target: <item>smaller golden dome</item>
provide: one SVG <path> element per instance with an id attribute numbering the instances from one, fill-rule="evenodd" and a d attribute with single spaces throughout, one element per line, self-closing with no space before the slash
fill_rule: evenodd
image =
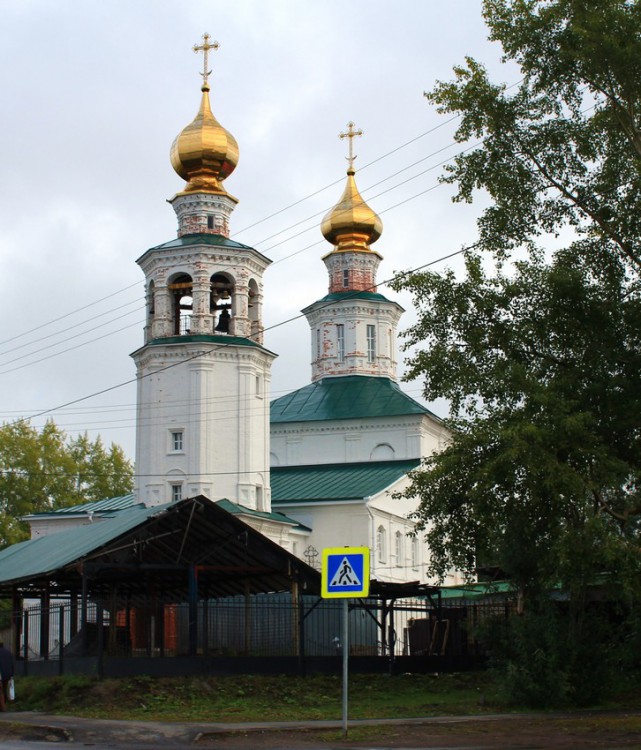
<path id="1" fill-rule="evenodd" d="M 340 201 L 325 216 L 321 224 L 321 231 L 325 238 L 335 246 L 335 251 L 360 249 L 369 251 L 369 245 L 378 240 L 382 232 L 382 222 L 378 216 L 365 202 L 358 191 L 354 177 L 355 171 L 351 164 L 347 172 L 347 183 Z"/>
<path id="2" fill-rule="evenodd" d="M 194 120 L 181 131 L 172 144 L 170 155 L 172 167 L 187 183 L 182 193 L 202 192 L 227 194 L 221 182 L 232 173 L 238 163 L 239 155 L 238 145 L 235 139 L 216 119 L 211 110 L 209 98 L 209 86 L 206 82 L 202 87 L 202 98 L 200 108 Z"/>

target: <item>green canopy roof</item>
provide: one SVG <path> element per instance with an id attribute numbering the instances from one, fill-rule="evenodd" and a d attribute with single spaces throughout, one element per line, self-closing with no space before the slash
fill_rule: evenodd
<path id="1" fill-rule="evenodd" d="M 84 557 L 101 546 L 132 529 L 154 515 L 165 511 L 168 505 L 161 505 L 148 508 L 140 504 L 114 513 L 112 517 L 82 526 L 78 526 L 62 531 L 12 545 L 0 551 L 0 583 L 21 579 L 52 572 Z"/>
<path id="2" fill-rule="evenodd" d="M 410 471 L 420 466 L 420 459 L 398 461 L 368 462 L 345 464 L 277 467 L 272 467 L 271 472 L 272 504 L 299 503 L 310 503 L 328 501 L 347 501 L 360 500 L 383 491 Z"/>
<path id="3" fill-rule="evenodd" d="M 306 421 L 315 421 L 368 418 L 425 414 L 434 415 L 425 407 L 403 392 L 396 382 L 384 377 L 360 376 L 356 375 L 322 379 L 279 398 L 272 402 L 270 420 L 272 424 Z"/>

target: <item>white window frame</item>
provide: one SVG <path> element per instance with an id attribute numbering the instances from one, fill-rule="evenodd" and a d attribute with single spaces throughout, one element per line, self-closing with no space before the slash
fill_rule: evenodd
<path id="1" fill-rule="evenodd" d="M 184 449 L 185 437 L 183 429 L 171 429 L 170 432 L 170 453 L 184 453 Z"/>
<path id="2" fill-rule="evenodd" d="M 397 531 L 395 534 L 395 548 L 396 566 L 401 567 L 403 563 L 403 535 L 401 531 Z"/>
<path id="3" fill-rule="evenodd" d="M 178 502 L 183 499 L 182 496 L 182 492 L 183 486 L 182 482 L 180 483 L 172 483 L 171 486 L 172 502 Z"/>
<path id="4" fill-rule="evenodd" d="M 337 359 L 340 363 L 345 361 L 345 329 L 344 324 L 337 324 L 336 327 L 337 354 Z"/>
<path id="5" fill-rule="evenodd" d="M 371 363 L 375 362 L 376 358 L 376 326 L 374 325 L 368 324 L 366 328 L 367 342 L 367 352 L 368 362 Z"/>
<path id="6" fill-rule="evenodd" d="M 377 559 L 379 563 L 387 563 L 387 535 L 386 530 L 382 524 L 377 529 L 376 537 Z"/>
<path id="7" fill-rule="evenodd" d="M 419 567 L 419 540 L 417 536 L 413 536 L 411 540 L 411 565 L 413 569 L 417 570 Z"/>

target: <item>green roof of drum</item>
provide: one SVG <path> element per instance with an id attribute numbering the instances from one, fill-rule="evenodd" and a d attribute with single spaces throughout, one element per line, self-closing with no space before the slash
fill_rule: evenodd
<path id="1" fill-rule="evenodd" d="M 355 419 L 423 414 L 434 416 L 428 409 L 404 393 L 394 381 L 383 377 L 355 376 L 343 376 L 334 378 L 325 378 L 272 401 L 270 420 L 272 424 L 311 421 Z"/>
<path id="2" fill-rule="evenodd" d="M 362 300 L 389 301 L 385 296 L 379 293 L 363 291 L 356 292 L 352 291 L 346 292 L 336 292 L 328 294 L 317 302 L 322 302 L 341 301 L 353 299 Z"/>
<path id="3" fill-rule="evenodd" d="M 272 502 L 276 506 L 281 503 L 310 503 L 326 501 L 341 501 L 360 500 L 383 491 L 406 474 L 420 465 L 420 458 L 407 460 L 324 465 L 277 467 L 271 467 L 271 478 Z"/>
<path id="4" fill-rule="evenodd" d="M 206 245 L 224 247 L 236 249 L 243 249 L 254 250 L 254 248 L 235 241 L 219 234 L 194 233 L 182 236 L 162 244 L 149 248 L 152 250 L 190 246 L 197 245 Z"/>

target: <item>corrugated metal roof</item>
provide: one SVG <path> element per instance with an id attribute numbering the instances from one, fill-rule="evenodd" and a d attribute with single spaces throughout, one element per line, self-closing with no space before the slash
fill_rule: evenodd
<path id="1" fill-rule="evenodd" d="M 434 415 L 425 407 L 404 393 L 394 381 L 383 377 L 357 376 L 342 376 L 334 378 L 325 378 L 277 399 L 271 403 L 271 413 L 270 420 L 272 424 L 306 421 L 315 421 L 370 418 L 422 414 Z"/>
<path id="2" fill-rule="evenodd" d="M 223 334 L 193 334 L 189 335 L 178 335 L 155 339 L 147 343 L 146 346 L 153 346 L 171 344 L 205 343 L 212 344 L 212 343 L 227 346 L 235 345 L 251 347 L 266 350 L 263 346 L 252 340 L 242 337 Z"/>
<path id="3" fill-rule="evenodd" d="M 153 247 L 149 250 L 155 250 L 169 248 L 175 248 L 198 245 L 205 245 L 232 248 L 233 249 L 245 249 L 257 251 L 250 246 L 241 243 L 219 234 L 199 233 L 185 235 Z"/>
<path id="4" fill-rule="evenodd" d="M 113 517 L 91 524 L 76 527 L 16 544 L 0 551 L 0 584 L 52 572 L 82 558 L 97 548 L 167 508 L 167 505 L 148 508 L 139 505 L 116 513 Z"/>
<path id="5" fill-rule="evenodd" d="M 136 505 L 142 505 L 142 503 L 136 503 L 134 496 L 132 493 L 124 495 L 76 505 L 63 507 L 44 513 L 40 513 L 31 515 L 25 518 L 30 519 L 66 515 L 74 515 L 79 514 L 86 515 L 91 513 L 95 514 L 108 513 L 127 509 Z"/>
<path id="6" fill-rule="evenodd" d="M 320 573 L 203 495 L 169 504 L 149 508 L 135 507 L 115 513 L 113 518 L 14 545 L 0 552 L 0 598 L 10 598 L 18 591 L 21 596 L 36 597 L 49 590 L 58 597 L 79 590 L 86 584 L 89 596 L 96 598 L 117 597 L 121 603 L 129 598 L 147 601 L 151 588 L 161 592 L 166 601 L 187 601 L 190 576 L 196 569 L 199 589 L 208 598 L 289 590 L 295 577 L 313 593 L 320 589 Z"/>
<path id="7" fill-rule="evenodd" d="M 379 293 L 363 291 L 348 291 L 346 292 L 335 292 L 327 295 L 313 304 L 336 301 L 341 301 L 354 299 L 357 300 L 362 300 L 383 301 L 388 302 L 390 301 L 383 295 Z"/>
<path id="8" fill-rule="evenodd" d="M 271 467 L 272 505 L 281 503 L 359 500 L 382 491 L 409 472 L 420 465 L 420 458 L 402 461 L 369 462 L 345 464 L 283 467 Z"/>
<path id="9" fill-rule="evenodd" d="M 291 518 L 280 512 L 268 512 L 258 511 L 228 500 L 225 499 L 216 501 L 216 504 L 234 515 L 247 515 L 253 517 L 289 524 L 295 527 L 311 531 L 310 528 Z"/>

